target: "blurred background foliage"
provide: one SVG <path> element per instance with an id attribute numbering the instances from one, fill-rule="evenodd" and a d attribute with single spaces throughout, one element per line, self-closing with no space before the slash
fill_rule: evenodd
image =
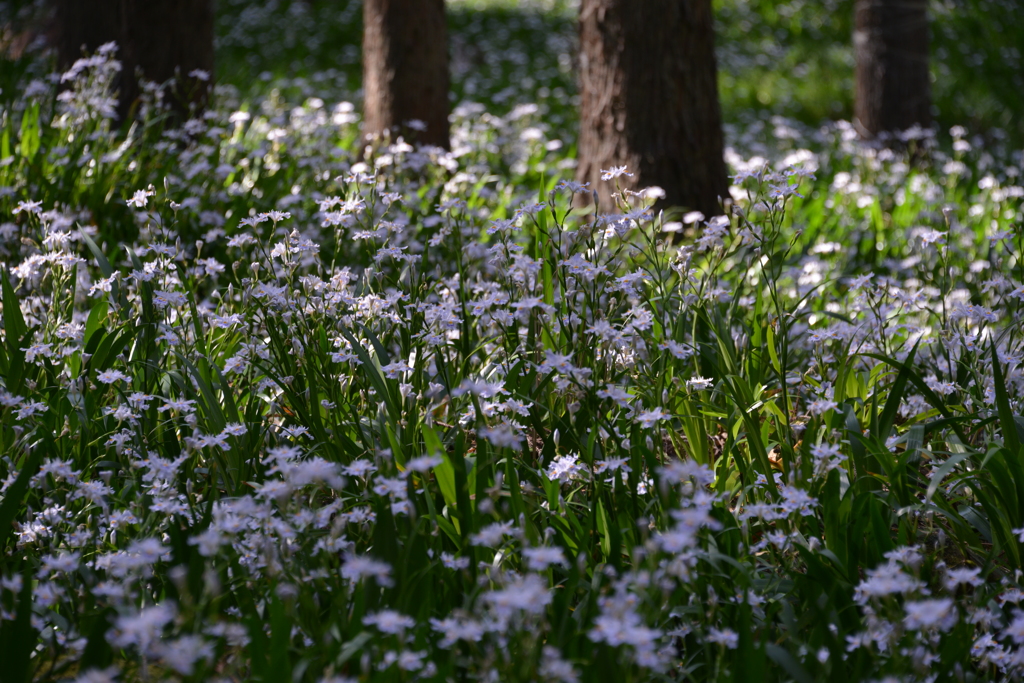
<path id="1" fill-rule="evenodd" d="M 811 125 L 852 116 L 853 68 L 852 28 L 854 0 L 715 0 L 721 100 L 726 122 L 779 114 Z M 448 0 L 453 100 L 485 102 L 489 110 L 500 114 L 527 100 L 540 104 L 549 124 L 569 142 L 575 137 L 576 105 L 575 47 L 577 2 L 570 0 Z M 358 99 L 361 76 L 361 3 L 357 0 L 218 0 L 217 76 L 219 83 L 235 86 L 242 101 L 275 91 L 284 98 L 308 93 L 308 83 L 326 98 Z M 933 100 L 940 133 L 959 123 L 974 133 L 1008 136 L 1014 145 L 1024 144 L 1024 4 L 1013 0 L 931 0 Z M 43 0 L 10 0 L 0 3 L 0 43 L 6 56 L 0 74 L 1 97 L 17 97 L 11 86 L 21 78 L 48 24 Z"/>
<path id="2" fill-rule="evenodd" d="M 716 0 L 720 90 L 727 121 L 750 111 L 765 111 L 816 124 L 825 119 L 848 119 L 852 116 L 854 60 L 852 41 L 854 0 L 793 0 L 785 3 L 771 0 Z M 1024 44 L 1024 5 L 1014 0 L 934 0 L 930 4 L 934 114 L 941 130 L 959 124 L 977 133 L 1002 129 L 1017 141 L 1024 140 L 1024 63 L 1020 49 Z"/>
<path id="3" fill-rule="evenodd" d="M 814 126 L 824 120 L 852 117 L 854 56 L 852 42 L 854 0 L 715 0 L 720 92 L 726 121 L 734 121 L 745 115 L 783 115 Z M 575 79 L 576 3 L 569 0 L 514 2 L 507 0 L 450 0 L 448 4 L 454 99 L 486 102 L 499 111 L 524 100 L 544 103 L 569 124 L 575 120 Z M 218 77 L 243 91 L 265 89 L 268 80 L 285 89 L 292 78 L 313 79 L 326 88 L 354 93 L 360 82 L 361 3 L 324 0 L 219 1 Z M 958 124 L 985 134 L 1000 129 L 1017 141 L 1024 141 L 1024 3 L 1008 0 L 932 0 L 931 10 L 933 94 L 937 120 L 942 130 Z"/>

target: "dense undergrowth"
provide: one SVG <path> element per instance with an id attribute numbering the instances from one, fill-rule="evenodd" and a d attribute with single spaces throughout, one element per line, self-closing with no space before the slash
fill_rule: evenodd
<path id="1" fill-rule="evenodd" d="M 45 61 L 26 61 L 0 130 L 0 647 L 0 680 L 562 680 L 986 680 L 1019 677 L 1024 665 L 1021 556 L 1024 525 L 1021 214 L 1021 152 L 955 128 L 941 146 L 928 134 L 910 141 L 914 159 L 859 143 L 845 122 L 811 128 L 791 118 L 760 116 L 728 123 L 735 209 L 723 217 L 654 215 L 646 194 L 601 198 L 598 211 L 573 210 L 571 114 L 553 88 L 572 74 L 551 48 L 545 78 L 526 83 L 506 52 L 490 78 L 475 69 L 477 105 L 462 78 L 450 152 L 395 142 L 358 153 L 358 106 L 323 94 L 334 75 L 282 83 L 264 97 L 221 85 L 212 110 L 176 129 L 163 128 L 157 92 L 142 121 L 115 131 L 108 117 L 112 53 L 86 60 L 65 79 L 47 79 Z"/>

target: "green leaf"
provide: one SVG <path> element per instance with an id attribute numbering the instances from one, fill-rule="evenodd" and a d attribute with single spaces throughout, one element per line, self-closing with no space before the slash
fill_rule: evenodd
<path id="1" fill-rule="evenodd" d="M 598 500 L 596 512 L 596 525 L 597 531 L 601 536 L 601 549 L 606 562 L 613 562 L 612 549 L 612 541 L 609 523 L 608 514 L 602 501 Z"/>
<path id="2" fill-rule="evenodd" d="M 855 465 L 858 479 L 866 481 L 865 476 L 879 469 L 876 459 L 866 451 L 863 441 L 863 431 L 852 405 L 846 403 L 845 407 L 844 424 L 850 444 L 851 455 Z"/>
<path id="3" fill-rule="evenodd" d="M 269 618 L 271 629 L 269 648 L 269 661 L 266 682 L 290 682 L 292 669 L 289 654 L 289 646 L 291 638 L 292 624 L 286 613 L 280 600 L 276 595 L 272 595 L 269 604 Z"/>
<path id="4" fill-rule="evenodd" d="M 196 365 L 183 355 L 179 353 L 177 356 L 180 362 L 186 367 L 199 389 L 203 400 L 205 411 L 204 417 L 210 422 L 207 428 L 211 433 L 222 431 L 227 423 L 214 388 Z"/>
<path id="5" fill-rule="evenodd" d="M 364 327 L 363 328 L 364 334 L 373 347 L 379 361 L 383 365 L 387 365 L 391 363 L 390 356 L 385 347 L 381 342 L 374 334 Z"/>
<path id="6" fill-rule="evenodd" d="M 350 343 L 353 351 L 360 360 L 360 371 L 364 374 L 379 396 L 385 403 L 389 417 L 394 423 L 400 422 L 401 418 L 399 408 L 393 397 L 383 376 L 379 373 L 375 364 L 366 349 L 347 330 L 340 330 L 341 335 Z M 381 356 L 378 350 L 378 358 L 382 361 L 387 361 L 387 355 Z M 374 339 L 370 342 L 376 346 L 381 342 Z"/>
<path id="7" fill-rule="evenodd" d="M 799 683 L 815 683 L 815 680 L 789 652 L 780 646 L 773 643 L 768 643 L 765 648 L 767 656 L 784 670 L 791 678 Z"/>
<path id="8" fill-rule="evenodd" d="M 31 656 L 37 643 L 37 632 L 32 626 L 31 619 L 33 603 L 32 589 L 33 581 L 32 572 L 27 562 L 23 562 L 23 569 L 21 573 L 22 584 L 18 595 L 17 608 L 14 620 L 0 621 L 0 683 L 27 683 L 31 681 Z"/>
<path id="9" fill-rule="evenodd" d="M 833 470 L 828 473 L 821 495 L 822 509 L 825 527 L 825 541 L 826 547 L 835 553 L 840 565 L 846 566 L 848 562 L 848 553 L 847 528 L 844 523 L 845 517 L 842 513 L 842 496 L 839 470 Z"/>
<path id="10" fill-rule="evenodd" d="M 424 426 L 422 431 L 428 452 L 442 458 L 442 462 L 432 469 L 446 505 L 453 509 L 457 509 L 457 495 L 455 471 L 450 458 L 433 429 Z"/>
<path id="11" fill-rule="evenodd" d="M 738 648 L 733 663 L 732 679 L 738 683 L 744 683 L 764 680 L 766 671 L 765 652 L 764 644 L 756 642 L 754 638 L 754 628 L 752 622 L 751 609 L 749 605 L 744 604 L 739 607 L 737 630 L 739 638 Z"/>
<path id="12" fill-rule="evenodd" d="M 112 626 L 111 618 L 115 613 L 111 607 L 98 614 L 88 617 L 83 617 L 81 630 L 83 635 L 87 635 L 87 642 L 79 664 L 80 670 L 84 671 L 93 668 L 102 669 L 110 665 L 113 660 L 113 650 L 107 640 L 107 633 Z"/>
<path id="13" fill-rule="evenodd" d="M 9 356 L 20 350 L 10 347 L 20 343 L 27 333 L 27 329 L 17 296 L 10 282 L 6 268 L 0 268 L 0 286 L 2 286 L 2 297 L 5 331 Z"/>
<path id="14" fill-rule="evenodd" d="M 18 512 L 22 509 L 23 500 L 29 488 L 30 481 L 40 468 L 43 456 L 42 449 L 37 447 L 31 453 L 25 461 L 14 482 L 7 490 L 0 504 L 0 559 L 4 556 L 8 542 L 13 532 L 13 524 Z"/>
<path id="15" fill-rule="evenodd" d="M 465 442 L 463 434 L 459 432 L 456 436 L 453 450 L 450 459 L 453 469 L 455 478 L 456 504 L 455 510 L 461 522 L 461 531 L 463 539 L 463 547 L 472 552 L 472 548 L 469 544 L 469 536 L 475 529 L 475 516 L 469 492 L 475 483 L 475 476 L 471 477 L 465 452 Z"/>
<path id="16" fill-rule="evenodd" d="M 90 311 L 85 327 L 83 341 L 83 347 L 87 346 L 93 335 L 104 327 L 104 323 L 107 317 L 108 309 L 108 304 L 106 300 L 101 300 L 94 305 Z"/>
<path id="17" fill-rule="evenodd" d="M 105 278 L 110 278 L 113 274 L 113 269 L 109 260 L 92 238 L 84 231 L 80 231 L 81 238 L 85 243 L 95 258 L 98 266 L 103 274 Z"/>
<path id="18" fill-rule="evenodd" d="M 994 340 L 990 344 L 995 400 L 1001 429 L 1005 445 L 1010 452 L 1011 457 L 1018 457 L 1020 450 L 1020 440 L 1018 436 L 1016 422 L 1010 406 L 1003 374 Z"/>
<path id="19" fill-rule="evenodd" d="M 861 355 L 881 361 L 901 371 L 906 370 L 908 381 L 924 396 L 925 400 L 945 418 L 952 418 L 953 416 L 943 402 L 920 376 L 917 372 L 912 369 L 909 363 L 902 363 L 890 357 L 873 353 L 862 353 Z M 963 442 L 968 442 L 969 440 L 956 423 L 949 423 Z"/>
<path id="20" fill-rule="evenodd" d="M 123 327 L 115 333 L 106 334 L 98 333 L 90 340 L 97 345 L 88 363 L 88 367 L 97 373 L 101 372 L 109 368 L 128 343 L 134 337 L 132 329 Z M 88 346 L 85 353 L 90 353 Z"/>
<path id="21" fill-rule="evenodd" d="M 351 640 L 345 643 L 335 661 L 335 665 L 340 667 L 357 654 L 363 651 L 367 643 L 372 640 L 373 634 L 368 631 L 362 631 Z"/>
<path id="22" fill-rule="evenodd" d="M 910 377 L 910 367 L 918 349 L 919 341 L 910 351 L 903 366 L 899 369 L 896 379 L 888 391 L 888 396 L 884 405 L 873 433 L 884 443 L 889 436 L 905 392 L 907 383 Z"/>
<path id="23" fill-rule="evenodd" d="M 241 612 L 245 616 L 246 628 L 250 639 L 249 646 L 249 660 L 253 679 L 264 681 L 274 680 L 268 677 L 269 661 L 269 640 L 264 629 L 264 620 L 260 618 L 259 611 L 249 590 L 244 587 L 233 594 L 238 601 Z M 234 566 L 235 571 L 240 570 L 237 561 Z"/>
<path id="24" fill-rule="evenodd" d="M 925 501 L 930 501 L 933 496 L 947 475 L 962 461 L 970 457 L 970 453 L 960 453 L 948 458 L 934 473 L 931 478 L 925 497 Z"/>
<path id="25" fill-rule="evenodd" d="M 31 162 L 40 148 L 41 144 L 39 125 L 40 106 L 38 101 L 33 101 L 31 105 L 25 109 L 22 117 L 19 146 L 19 152 L 22 157 Z"/>

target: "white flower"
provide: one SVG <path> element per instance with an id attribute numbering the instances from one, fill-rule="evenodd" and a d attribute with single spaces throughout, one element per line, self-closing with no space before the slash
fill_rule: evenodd
<path id="1" fill-rule="evenodd" d="M 452 395 L 456 397 L 469 393 L 478 397 L 487 399 L 492 398 L 499 394 L 506 394 L 510 393 L 504 387 L 503 382 L 499 381 L 493 383 L 482 380 L 475 380 L 467 378 L 461 382 L 459 386 L 452 391 Z"/>
<path id="2" fill-rule="evenodd" d="M 529 568 L 534 571 L 543 571 L 552 565 L 565 566 L 566 560 L 563 551 L 557 547 L 535 547 L 533 548 L 527 548 L 522 551 L 523 556 L 526 560 Z"/>
<path id="3" fill-rule="evenodd" d="M 549 465 L 545 473 L 549 480 L 563 483 L 580 477 L 586 471 L 586 467 L 578 462 L 578 455 L 558 455 Z"/>
<path id="4" fill-rule="evenodd" d="M 448 649 L 455 645 L 459 640 L 470 642 L 479 642 L 487 631 L 485 625 L 478 621 L 468 618 L 448 617 L 444 619 L 431 618 L 430 623 L 433 630 L 445 635 L 439 644 L 442 648 Z"/>
<path id="5" fill-rule="evenodd" d="M 113 493 L 113 489 L 100 481 L 82 481 L 77 484 L 75 492 L 71 497 L 72 500 L 84 498 L 98 505 L 105 506 L 105 496 L 109 495 Z"/>
<path id="6" fill-rule="evenodd" d="M 562 658 L 558 649 L 549 645 L 545 645 L 543 649 L 543 656 L 538 671 L 543 680 L 550 681 L 559 681 L 562 683 L 578 683 L 579 679 L 579 675 L 570 662 Z"/>
<path id="7" fill-rule="evenodd" d="M 709 629 L 707 640 L 710 642 L 722 645 L 729 649 L 736 649 L 738 646 L 738 634 L 731 629 L 727 628 L 719 629 L 713 627 Z"/>
<path id="8" fill-rule="evenodd" d="M 484 594 L 483 600 L 490 605 L 499 619 L 507 620 L 517 612 L 521 611 L 530 614 L 541 614 L 552 599 L 552 595 L 548 589 L 546 581 L 533 574 L 529 574 L 510 582 L 505 588 Z"/>
<path id="9" fill-rule="evenodd" d="M 859 583 L 854 592 L 854 600 L 863 605 L 871 598 L 906 593 L 917 590 L 921 587 L 921 583 L 906 573 L 895 563 L 890 562 L 873 569 L 867 571 L 867 577 Z"/>
<path id="10" fill-rule="evenodd" d="M 120 381 L 130 381 L 131 378 L 123 372 L 116 370 L 108 370 L 98 374 L 96 379 L 100 382 L 107 385 Z"/>
<path id="11" fill-rule="evenodd" d="M 107 640 L 116 647 L 125 648 L 134 645 L 138 646 L 140 650 L 148 651 L 150 645 L 160 640 L 163 628 L 176 617 L 176 608 L 171 604 L 166 602 L 145 608 L 134 614 L 119 617 L 115 622 L 114 627 L 107 635 Z"/>
<path id="12" fill-rule="evenodd" d="M 670 415 L 665 413 L 659 408 L 654 408 L 654 409 L 640 413 L 635 419 L 643 428 L 651 428 L 658 422 L 670 417 Z"/>
<path id="13" fill-rule="evenodd" d="M 222 535 L 219 529 L 212 526 L 206 530 L 189 538 L 188 544 L 196 546 L 200 554 L 204 557 L 211 557 L 215 556 L 221 547 L 230 541 L 229 539 Z"/>
<path id="14" fill-rule="evenodd" d="M 358 477 L 362 478 L 373 472 L 378 468 L 371 461 L 364 459 L 356 459 L 349 464 L 343 467 L 344 473 L 349 476 Z"/>
<path id="15" fill-rule="evenodd" d="M 338 473 L 339 465 L 328 461 L 320 457 L 314 457 L 294 464 L 287 472 L 287 481 L 293 486 L 299 487 L 317 483 L 324 483 L 333 488 L 340 489 L 344 487 L 344 480 Z"/>
<path id="16" fill-rule="evenodd" d="M 620 177 L 624 175 L 630 177 L 634 175 L 627 172 L 627 166 L 613 166 L 607 170 L 601 170 L 601 180 L 606 181 Z"/>
<path id="17" fill-rule="evenodd" d="M 199 635 L 186 635 L 176 639 L 158 642 L 152 648 L 155 654 L 163 659 L 166 664 L 183 676 L 189 676 L 193 674 L 196 662 L 201 659 L 210 660 L 213 656 L 213 646 Z"/>
<path id="18" fill-rule="evenodd" d="M 510 424 L 503 421 L 498 424 L 494 427 L 482 427 L 477 431 L 478 436 L 485 439 L 493 446 L 497 448 L 509 448 L 513 450 L 521 450 L 522 438 L 514 427 Z"/>
<path id="19" fill-rule="evenodd" d="M 75 571 L 78 566 L 81 554 L 77 552 L 63 552 L 57 555 L 52 555 L 44 557 L 42 561 L 42 567 L 38 575 L 41 577 L 56 573 L 66 574 Z"/>
<path id="20" fill-rule="evenodd" d="M 137 208 L 145 208 L 148 202 L 148 198 L 154 195 L 154 192 L 150 190 L 136 190 L 131 199 L 125 201 L 127 205 Z"/>
<path id="21" fill-rule="evenodd" d="M 393 610 L 383 610 L 373 614 L 368 615 L 363 618 L 363 624 L 374 626 L 383 633 L 393 634 L 397 635 L 402 633 L 406 630 L 414 627 L 416 622 L 410 617 Z"/>
<path id="22" fill-rule="evenodd" d="M 30 417 L 37 413 L 45 412 L 49 408 L 45 403 L 39 402 L 26 401 L 20 405 L 19 409 L 14 412 L 19 420 L 22 420 Z"/>
<path id="23" fill-rule="evenodd" d="M 41 213 L 41 209 L 42 201 L 20 201 L 16 206 L 12 212 L 15 215 L 23 211 L 34 214 L 38 214 Z"/>
<path id="24" fill-rule="evenodd" d="M 967 568 L 949 569 L 946 573 L 945 585 L 948 590 L 954 590 L 960 585 L 967 585 L 975 587 L 982 585 L 985 582 L 980 578 L 981 568 Z"/>
<path id="25" fill-rule="evenodd" d="M 469 564 L 469 558 L 465 557 L 458 557 L 446 552 L 441 552 L 441 559 L 442 563 L 447 569 L 460 570 L 468 568 Z"/>
<path id="26" fill-rule="evenodd" d="M 838 445 L 825 443 L 816 445 L 811 448 L 811 454 L 815 461 L 815 475 L 822 476 L 837 468 L 848 458 L 842 454 Z"/>
<path id="27" fill-rule="evenodd" d="M 174 400 L 168 399 L 164 401 L 164 405 L 157 409 L 161 412 L 172 410 L 178 411 L 184 414 L 188 414 L 195 411 L 195 400 Z"/>
<path id="28" fill-rule="evenodd" d="M 25 360 L 30 363 L 34 361 L 37 356 L 42 356 L 48 358 L 53 357 L 52 344 L 42 343 L 40 344 L 34 344 L 29 347 L 20 349 L 25 353 Z"/>
<path id="29" fill-rule="evenodd" d="M 835 401 L 824 399 L 817 399 L 817 400 L 810 402 L 807 407 L 808 413 L 813 416 L 819 416 L 828 411 L 836 409 L 838 405 Z"/>
<path id="30" fill-rule="evenodd" d="M 489 547 L 495 547 L 501 544 L 505 536 L 514 534 L 513 525 L 513 521 L 508 521 L 503 523 L 496 522 L 484 527 L 470 538 L 470 542 L 474 545 Z"/>
<path id="31" fill-rule="evenodd" d="M 780 506 L 781 509 L 788 514 L 799 511 L 802 516 L 811 516 L 814 514 L 813 509 L 817 504 L 817 499 L 813 498 L 803 489 L 793 486 L 781 485 L 780 491 L 784 499 Z"/>
<path id="32" fill-rule="evenodd" d="M 277 210 L 273 210 L 264 214 L 260 214 L 265 216 L 275 223 L 291 218 L 291 212 L 282 212 Z"/>
<path id="33" fill-rule="evenodd" d="M 112 666 L 102 670 L 93 668 L 87 670 L 83 673 L 79 674 L 71 683 L 115 683 L 120 672 L 116 666 Z"/>
<path id="34" fill-rule="evenodd" d="M 676 359 L 685 360 L 692 356 L 694 351 L 691 346 L 670 340 L 658 346 L 664 350 L 668 350 Z M 710 380 L 705 380 L 699 377 L 688 381 L 688 388 L 691 384 L 696 384 L 699 382 L 706 382 L 710 383 Z"/>
<path id="35" fill-rule="evenodd" d="M 926 629 L 936 627 L 943 631 L 947 630 L 956 622 L 957 614 L 951 598 L 941 598 L 937 599 L 928 599 L 917 601 L 908 601 L 905 605 L 904 625 L 911 630 Z"/>
<path id="36" fill-rule="evenodd" d="M 989 237 L 990 246 L 995 246 L 998 242 L 1009 239 L 1014 236 L 1014 232 L 1010 230 L 1004 230 L 996 233 Z"/>
<path id="37" fill-rule="evenodd" d="M 630 408 L 628 401 L 633 397 L 624 389 L 608 384 L 605 389 L 596 391 L 596 394 L 599 398 L 608 399 L 613 401 L 623 408 Z"/>
<path id="38" fill-rule="evenodd" d="M 405 468 L 406 472 L 411 472 L 424 473 L 428 472 L 443 462 L 442 458 L 438 456 L 419 456 L 406 462 Z"/>
<path id="39" fill-rule="evenodd" d="M 1009 637 L 1018 645 L 1024 644 L 1024 612 L 1016 611 L 1014 619 L 1004 630 L 1002 634 L 1004 638 Z"/>
<path id="40" fill-rule="evenodd" d="M 923 245 L 937 244 L 940 245 L 945 243 L 946 235 L 945 233 L 932 229 L 926 229 L 919 232 L 919 237 Z"/>
<path id="41" fill-rule="evenodd" d="M 367 577 L 373 577 L 379 586 L 389 587 L 394 584 L 390 577 L 391 567 L 387 563 L 375 559 L 369 556 L 346 555 L 341 571 L 343 577 L 353 583 L 357 582 Z"/>
<path id="42" fill-rule="evenodd" d="M 571 194 L 582 193 L 586 191 L 590 184 L 586 183 L 581 184 L 577 182 L 568 180 L 563 180 L 556 185 L 556 190 L 563 190 Z"/>
<path id="43" fill-rule="evenodd" d="M 222 435 L 233 436 L 240 436 L 244 435 L 248 432 L 247 428 L 244 424 L 236 423 L 228 423 L 222 431 Z"/>
<path id="44" fill-rule="evenodd" d="M 227 246 L 232 247 L 243 247 L 247 245 L 255 243 L 256 239 L 251 235 L 247 233 L 242 233 L 232 237 L 232 238 L 228 240 Z M 242 219 L 246 221 L 250 219 Z"/>
<path id="45" fill-rule="evenodd" d="M 604 460 L 596 460 L 594 463 L 594 472 L 597 473 L 620 471 L 627 473 L 633 471 L 628 464 L 628 458 L 609 458 Z"/>
<path id="46" fill-rule="evenodd" d="M 401 360 L 389 364 L 382 366 L 381 370 L 387 378 L 392 379 L 398 378 L 404 373 L 413 369 L 408 364 Z"/>
<path id="47" fill-rule="evenodd" d="M 699 391 L 710 388 L 713 384 L 713 379 L 697 376 L 686 381 L 687 389 Z"/>

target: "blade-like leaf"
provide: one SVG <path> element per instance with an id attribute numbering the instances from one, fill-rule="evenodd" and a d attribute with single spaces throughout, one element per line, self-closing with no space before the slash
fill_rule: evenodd
<path id="1" fill-rule="evenodd" d="M 994 340 L 990 346 L 996 408 L 999 416 L 999 421 L 1005 445 L 1009 450 L 1012 457 L 1017 457 L 1020 452 L 1020 440 L 1018 436 L 1016 423 L 1010 406 L 1004 378 Z"/>
<path id="2" fill-rule="evenodd" d="M 903 398 L 907 383 L 910 378 L 910 368 L 918 348 L 919 341 L 911 350 L 899 371 L 895 380 L 888 391 L 888 396 L 882 410 L 874 433 L 883 443 L 889 436 Z"/>
<path id="3" fill-rule="evenodd" d="M 23 499 L 29 488 L 30 480 L 39 470 L 42 460 L 42 449 L 36 448 L 26 460 L 13 484 L 9 487 L 0 503 L 0 558 L 2 558 L 8 542 L 13 532 L 13 523 L 23 503 Z"/>

